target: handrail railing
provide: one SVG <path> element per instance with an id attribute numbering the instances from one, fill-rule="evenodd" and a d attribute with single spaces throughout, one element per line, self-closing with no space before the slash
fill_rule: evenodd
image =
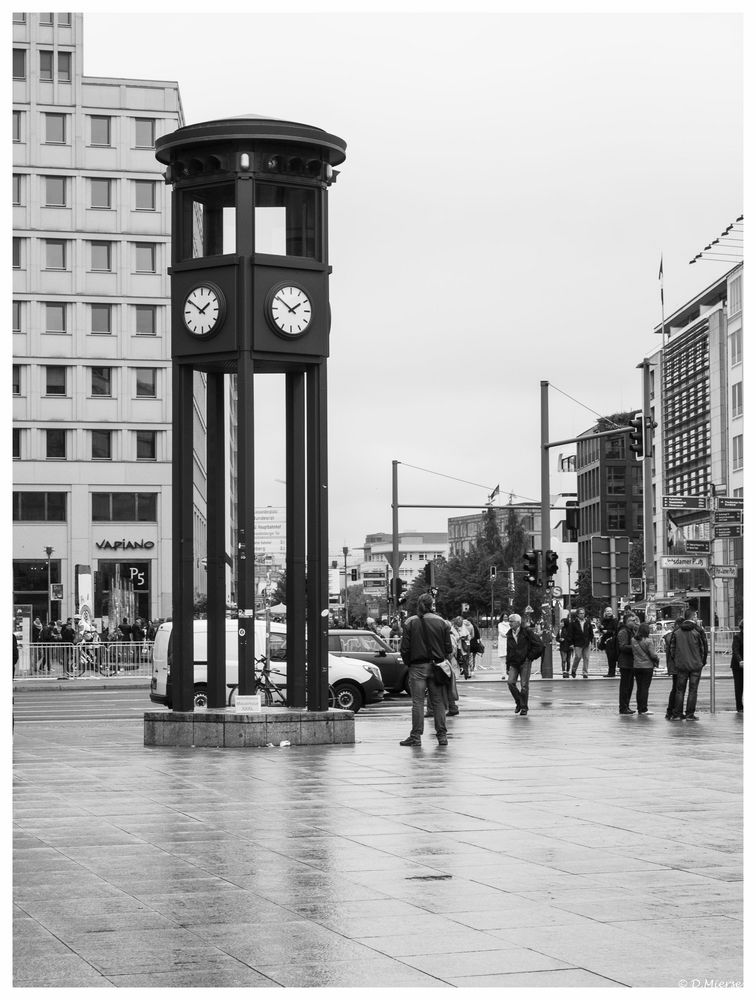
<path id="1" fill-rule="evenodd" d="M 127 675 L 145 677 L 151 676 L 153 641 L 144 640 L 140 642 L 89 642 L 71 643 L 61 642 L 21 644 L 19 648 L 19 660 L 16 666 L 15 677 L 40 679 L 56 677 L 72 679 L 78 677 L 95 674 L 106 676 Z"/>

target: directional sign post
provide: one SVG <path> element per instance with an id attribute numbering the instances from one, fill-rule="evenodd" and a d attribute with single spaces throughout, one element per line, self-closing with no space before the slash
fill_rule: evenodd
<path id="1" fill-rule="evenodd" d="M 664 555 L 660 560 L 662 568 L 682 570 L 697 569 L 707 570 L 709 565 L 709 556 L 694 556 L 690 555 L 680 556 L 676 556 Z"/>
<path id="2" fill-rule="evenodd" d="M 721 524 L 725 523 L 732 524 L 740 524 L 743 520 L 743 515 L 742 511 L 734 510 L 717 510 L 713 512 L 714 524 Z"/>
<path id="3" fill-rule="evenodd" d="M 743 537 L 743 528 L 742 524 L 714 524 L 714 538 L 726 538 Z"/>
<path id="4" fill-rule="evenodd" d="M 710 554 L 710 541 L 705 539 L 685 539 L 685 547 L 686 553 L 691 553 Z"/>
<path id="5" fill-rule="evenodd" d="M 716 510 L 737 510 L 742 511 L 744 508 L 744 497 L 716 497 Z"/>
<path id="6" fill-rule="evenodd" d="M 709 498 L 706 496 L 684 496 L 664 495 L 662 498 L 662 508 L 669 510 L 709 510 Z"/>
<path id="7" fill-rule="evenodd" d="M 738 567 L 734 565 L 715 565 L 710 568 L 710 575 L 712 578 L 727 579 L 736 579 L 737 575 Z"/>

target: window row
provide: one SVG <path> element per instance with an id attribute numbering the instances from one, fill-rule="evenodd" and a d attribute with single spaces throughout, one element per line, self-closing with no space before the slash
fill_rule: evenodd
<path id="1" fill-rule="evenodd" d="M 92 522 L 157 522 L 157 493 L 123 493 L 92 493 Z M 67 497 L 66 492 L 47 492 L 13 491 L 13 521 L 66 521 Z"/>
<path id="2" fill-rule="evenodd" d="M 38 303 L 42 310 L 41 332 L 49 334 L 63 334 L 72 333 L 78 324 L 72 324 L 70 318 L 73 304 L 65 302 Z M 91 303 L 86 306 L 88 319 L 88 333 L 96 335 L 110 335 L 116 332 L 120 306 L 110 303 Z M 139 336 L 156 336 L 158 328 L 158 306 L 138 304 L 128 307 L 133 316 L 128 318 L 129 331 Z M 12 306 L 12 333 L 24 333 L 28 331 L 27 302 L 14 300 Z"/>
<path id="3" fill-rule="evenodd" d="M 42 239 L 42 270 L 70 271 L 73 262 L 72 240 L 56 239 Z M 116 264 L 116 247 L 120 244 L 105 240 L 86 241 L 88 257 L 88 270 L 95 272 L 114 272 Z M 158 272 L 158 249 L 161 244 L 136 242 L 129 244 L 131 256 L 131 273 L 153 274 Z M 14 269 L 26 270 L 28 263 L 28 239 L 24 237 L 13 237 L 12 254 L 12 265 Z"/>
<path id="4" fill-rule="evenodd" d="M 122 461 L 132 460 L 153 462 L 157 460 L 157 437 L 160 432 L 152 430 L 140 430 L 128 432 L 103 429 L 89 429 L 89 453 L 88 458 L 94 461 L 110 461 L 116 458 Z M 71 457 L 68 453 L 70 431 L 62 428 L 52 428 L 43 431 L 44 439 L 44 453 L 42 457 L 49 460 L 65 460 Z M 12 437 L 13 459 L 38 458 L 39 456 L 26 454 L 24 444 L 29 429 L 13 427 Z M 133 449 L 130 455 L 122 454 L 116 455 L 114 445 L 127 433 L 132 435 L 131 445 Z"/>
<path id="5" fill-rule="evenodd" d="M 39 79 L 43 82 L 53 82 L 56 78 L 55 69 L 56 61 L 56 51 L 40 49 L 39 54 Z M 72 51 L 57 51 L 57 80 L 61 83 L 70 83 L 72 79 Z M 28 53 L 26 49 L 13 49 L 13 79 L 25 81 L 27 77 L 27 59 Z"/>
<path id="6" fill-rule="evenodd" d="M 73 132 L 71 113 L 57 112 L 42 112 L 43 122 L 41 132 L 42 142 L 46 144 L 70 145 Z M 118 132 L 112 115 L 86 115 L 88 140 L 88 146 L 110 148 L 114 147 Z M 156 118 L 135 117 L 129 120 L 134 123 L 130 138 L 134 149 L 154 149 L 156 134 Z M 13 110 L 13 142 L 25 142 L 24 125 L 24 112 L 20 110 Z M 14 78 L 25 80 L 26 50 L 14 49 L 13 56 Z M 69 55 L 69 74 L 70 72 L 70 53 L 60 52 L 58 56 L 58 71 L 60 79 L 61 67 L 61 57 Z M 22 77 L 15 76 L 17 71 L 25 73 Z"/>
<path id="7" fill-rule="evenodd" d="M 729 336 L 730 360 L 730 365 L 733 366 L 742 363 L 742 330 L 737 330 Z"/>
<path id="8" fill-rule="evenodd" d="M 57 15 L 57 22 L 59 26 L 71 26 L 72 22 L 72 14 L 65 12 L 46 12 L 37 14 L 40 25 L 53 25 Z M 13 23 L 23 24 L 27 23 L 27 12 L 13 12 Z"/>
<path id="9" fill-rule="evenodd" d="M 739 471 L 743 469 L 744 460 L 743 445 L 743 435 L 741 434 L 734 437 L 732 441 L 732 467 L 733 471 Z"/>
<path id="10" fill-rule="evenodd" d="M 89 366 L 89 391 L 91 396 L 113 398 L 115 382 L 119 368 L 107 366 Z M 59 365 L 45 365 L 45 396 L 69 398 L 70 392 L 68 372 L 71 366 Z M 158 398 L 158 368 L 149 367 L 131 369 L 134 374 L 134 388 L 135 398 Z M 12 386 L 14 395 L 22 395 L 22 364 L 13 364 Z"/>
<path id="11" fill-rule="evenodd" d="M 65 175 L 46 175 L 41 178 L 42 184 L 42 207 L 65 208 L 78 201 L 72 194 L 74 177 Z M 86 208 L 101 210 L 113 210 L 117 203 L 117 181 L 112 178 L 85 178 L 87 186 Z M 136 211 L 156 212 L 157 208 L 157 182 L 152 180 L 131 180 L 131 208 Z M 13 206 L 26 205 L 28 198 L 27 190 L 29 174 L 13 174 Z"/>

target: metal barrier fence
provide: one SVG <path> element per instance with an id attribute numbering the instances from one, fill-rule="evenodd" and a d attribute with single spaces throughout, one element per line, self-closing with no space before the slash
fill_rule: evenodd
<path id="1" fill-rule="evenodd" d="M 15 677 L 31 679 L 56 678 L 74 678 L 96 674 L 104 677 L 122 675 L 150 677 L 152 672 L 152 641 L 85 643 L 74 644 L 57 642 L 51 643 L 32 643 L 20 647 Z"/>

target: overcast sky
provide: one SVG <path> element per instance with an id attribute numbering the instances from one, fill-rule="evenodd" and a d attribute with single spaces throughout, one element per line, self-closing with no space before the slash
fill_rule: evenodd
<path id="1" fill-rule="evenodd" d="M 366 533 L 391 529 L 391 461 L 400 460 L 400 503 L 483 504 L 492 486 L 531 500 L 540 494 L 539 421 L 540 380 L 547 380 L 577 401 L 551 390 L 551 439 L 569 438 L 589 427 L 598 413 L 641 407 L 641 380 L 636 365 L 659 346 L 652 329 L 661 319 L 658 272 L 662 250 L 667 309 L 675 309 L 728 270 L 726 263 L 687 263 L 742 212 L 742 21 L 738 14 L 571 14 L 369 13 L 84 14 L 84 73 L 178 81 L 186 123 L 251 113 L 314 124 L 347 140 L 347 158 L 329 197 L 332 329 L 329 373 L 330 548 L 361 545 Z M 269 378 L 258 393 L 267 415 L 259 420 L 257 504 L 284 504 L 282 436 L 270 429 L 284 418 L 279 380 Z M 400 514 L 400 530 L 445 530 L 449 510 L 407 510 Z M 470 486 L 414 469 L 408 465 L 468 481 Z"/>

